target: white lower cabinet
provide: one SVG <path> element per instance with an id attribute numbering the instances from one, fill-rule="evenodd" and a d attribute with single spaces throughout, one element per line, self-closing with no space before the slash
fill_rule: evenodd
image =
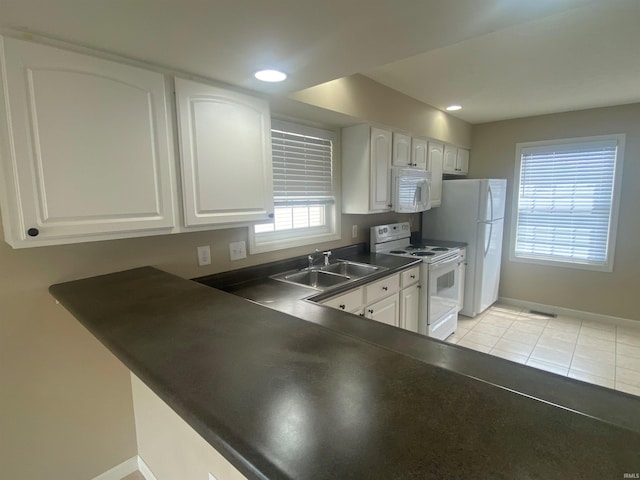
<path id="1" fill-rule="evenodd" d="M 321 303 L 325 305 L 351 313 L 361 313 L 363 302 L 363 288 L 358 288 L 343 294 L 333 297 Z"/>
<path id="2" fill-rule="evenodd" d="M 401 273 L 400 305 L 400 327 L 414 332 L 418 332 L 419 324 L 419 315 L 420 293 L 421 286 L 420 283 L 420 267 L 416 266 Z"/>
<path id="3" fill-rule="evenodd" d="M 389 275 L 371 283 L 339 295 L 330 298 L 320 303 L 325 305 L 362 316 L 370 319 L 418 332 L 420 280 L 419 276 L 420 268 L 416 266 L 395 274 Z"/>
<path id="4" fill-rule="evenodd" d="M 416 284 L 400 291 L 400 327 L 414 332 L 418 332 L 419 308 L 419 302 L 420 286 Z"/>
<path id="5" fill-rule="evenodd" d="M 399 326 L 400 304 L 398 292 L 392 295 L 365 307 L 364 314 L 365 317 L 388 325 Z"/>
<path id="6" fill-rule="evenodd" d="M 165 77 L 159 73 L 49 46 L 0 36 L 0 60 L 4 71 L 0 103 L 2 150 L 0 194 L 6 243 L 17 248 L 166 233 L 171 233 L 176 226 L 175 187 L 175 170 L 168 112 Z"/>

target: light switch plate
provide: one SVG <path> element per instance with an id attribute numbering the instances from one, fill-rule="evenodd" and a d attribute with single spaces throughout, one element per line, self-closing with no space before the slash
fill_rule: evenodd
<path id="1" fill-rule="evenodd" d="M 197 247 L 198 265 L 201 266 L 211 265 L 211 254 L 210 245 L 205 246 L 201 246 Z"/>
<path id="2" fill-rule="evenodd" d="M 239 242 L 229 243 L 230 259 L 232 261 L 246 258 L 246 244 L 244 240 Z"/>

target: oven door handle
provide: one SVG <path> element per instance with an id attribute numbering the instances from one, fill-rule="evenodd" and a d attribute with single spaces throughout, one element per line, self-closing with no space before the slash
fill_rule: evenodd
<path id="1" fill-rule="evenodd" d="M 443 262 L 429 263 L 428 266 L 429 270 L 434 270 L 442 268 L 454 263 L 458 264 L 458 266 L 461 262 L 461 256 L 457 256 L 449 260 L 441 261 Z"/>

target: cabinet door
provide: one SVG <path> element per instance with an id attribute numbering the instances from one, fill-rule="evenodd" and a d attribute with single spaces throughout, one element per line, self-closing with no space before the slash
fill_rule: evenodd
<path id="1" fill-rule="evenodd" d="M 468 175 L 469 159 L 469 151 L 464 149 L 457 149 L 456 169 L 457 173 L 461 175 Z"/>
<path id="2" fill-rule="evenodd" d="M 400 291 L 400 327 L 414 332 L 418 332 L 419 310 L 419 300 L 420 288 L 418 284 L 415 284 L 410 287 L 404 289 Z"/>
<path id="3" fill-rule="evenodd" d="M 399 295 L 397 293 L 380 301 L 365 307 L 365 315 L 367 318 L 391 325 L 395 326 L 399 326 Z"/>
<path id="4" fill-rule="evenodd" d="M 187 80 L 175 78 L 178 117 L 185 221 L 186 227 L 255 221 L 266 219 L 273 210 L 273 195 L 269 107 L 266 101 L 228 90 Z"/>
<path id="5" fill-rule="evenodd" d="M 453 174 L 457 173 L 456 169 L 457 153 L 457 147 L 449 145 L 444 146 L 443 171 L 444 173 Z"/>
<path id="6" fill-rule="evenodd" d="M 409 166 L 411 163 L 411 138 L 410 136 L 398 133 L 393 133 L 393 149 L 392 166 Z"/>
<path id="7" fill-rule="evenodd" d="M 371 179 L 370 202 L 371 211 L 389 211 L 391 202 L 391 180 L 390 175 L 392 144 L 392 136 L 391 132 L 372 127 L 371 132 Z"/>
<path id="8" fill-rule="evenodd" d="M 428 143 L 425 139 L 412 138 L 412 148 L 411 152 L 412 154 L 411 164 L 412 166 L 423 170 L 427 170 L 428 158 Z"/>
<path id="9" fill-rule="evenodd" d="M 444 152 L 444 147 L 443 143 L 430 141 L 429 144 L 428 169 L 431 173 L 431 204 L 433 208 L 441 205 L 442 189 L 443 158 Z"/>
<path id="10" fill-rule="evenodd" d="M 144 235 L 171 231 L 175 225 L 174 204 L 174 169 L 167 113 L 165 81 L 161 74 L 73 52 L 11 38 L 3 38 L 1 51 L 5 69 L 4 86 L 4 135 L 8 139 L 2 151 L 4 188 L 3 215 L 7 242 L 16 247 L 24 247 Z"/>

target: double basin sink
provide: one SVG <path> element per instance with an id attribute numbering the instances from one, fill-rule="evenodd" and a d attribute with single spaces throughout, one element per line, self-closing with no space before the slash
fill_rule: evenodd
<path id="1" fill-rule="evenodd" d="M 341 285 L 358 280 L 382 271 L 388 268 L 344 260 L 339 260 L 336 262 L 321 266 L 308 267 L 300 270 L 289 271 L 271 276 L 270 278 L 288 283 L 309 287 L 323 291 Z"/>

